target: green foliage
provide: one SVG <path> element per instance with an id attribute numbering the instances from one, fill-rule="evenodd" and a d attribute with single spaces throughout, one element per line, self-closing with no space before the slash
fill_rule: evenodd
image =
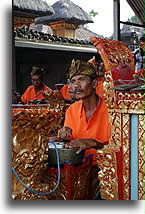
<path id="1" fill-rule="evenodd" d="M 139 21 L 137 17 L 138 16 L 133 16 L 130 18 L 128 18 L 128 21 L 135 23 L 139 23 Z"/>
<path id="2" fill-rule="evenodd" d="M 99 13 L 95 11 L 92 9 L 89 13 L 90 16 L 94 17 L 99 14 Z"/>

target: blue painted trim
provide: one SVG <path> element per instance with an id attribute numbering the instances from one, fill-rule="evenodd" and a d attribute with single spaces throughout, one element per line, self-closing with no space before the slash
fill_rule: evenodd
<path id="1" fill-rule="evenodd" d="M 131 200 L 138 200 L 138 115 L 132 114 L 131 117 L 131 128 L 130 132 L 131 140 Z"/>

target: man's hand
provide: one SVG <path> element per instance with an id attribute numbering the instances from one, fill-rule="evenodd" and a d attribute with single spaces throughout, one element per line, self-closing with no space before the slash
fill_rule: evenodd
<path id="1" fill-rule="evenodd" d="M 66 126 L 65 126 L 59 130 L 58 135 L 58 139 L 61 141 L 69 141 L 72 134 L 72 129 Z"/>
<path id="2" fill-rule="evenodd" d="M 91 149 L 89 148 L 101 149 L 103 148 L 103 144 L 100 142 L 95 141 L 97 140 L 91 139 L 77 139 L 73 140 L 69 142 L 64 146 L 67 148 L 72 148 L 79 147 L 79 150 L 75 153 L 78 154 L 84 149 Z"/>

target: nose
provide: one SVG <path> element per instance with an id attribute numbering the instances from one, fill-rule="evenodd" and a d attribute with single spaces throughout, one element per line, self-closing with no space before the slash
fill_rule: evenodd
<path id="1" fill-rule="evenodd" d="M 80 87 L 80 81 L 78 80 L 76 80 L 75 84 L 75 88 L 78 87 Z"/>

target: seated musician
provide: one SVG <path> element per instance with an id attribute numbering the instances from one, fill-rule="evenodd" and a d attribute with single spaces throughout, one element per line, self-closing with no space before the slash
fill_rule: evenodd
<path id="1" fill-rule="evenodd" d="M 103 99 L 96 93 L 97 77 L 96 71 L 94 67 L 91 63 L 87 62 L 83 62 L 79 60 L 72 60 L 71 66 L 69 68 L 69 74 L 68 72 L 70 83 L 71 83 L 71 87 L 77 99 L 80 100 L 74 103 L 66 110 L 64 126 L 59 132 L 58 136 L 61 139 L 65 138 L 70 140 L 66 145 L 67 148 L 79 147 L 78 153 L 84 149 L 86 149 L 86 156 L 90 154 L 94 154 L 93 157 L 93 165 L 96 165 L 96 149 L 100 149 L 104 147 L 102 146 L 107 143 L 109 139 L 110 135 L 110 125 L 108 121 L 108 112 L 107 107 Z"/>
<path id="2" fill-rule="evenodd" d="M 43 91 L 52 90 L 44 84 L 44 70 L 41 68 L 33 66 L 32 68 L 31 75 L 31 79 L 32 85 L 28 87 L 22 96 L 17 97 L 17 99 L 22 100 L 20 101 L 24 104 L 28 104 L 32 102 L 32 104 L 34 100 L 40 100 L 44 98 L 43 93 Z"/>

